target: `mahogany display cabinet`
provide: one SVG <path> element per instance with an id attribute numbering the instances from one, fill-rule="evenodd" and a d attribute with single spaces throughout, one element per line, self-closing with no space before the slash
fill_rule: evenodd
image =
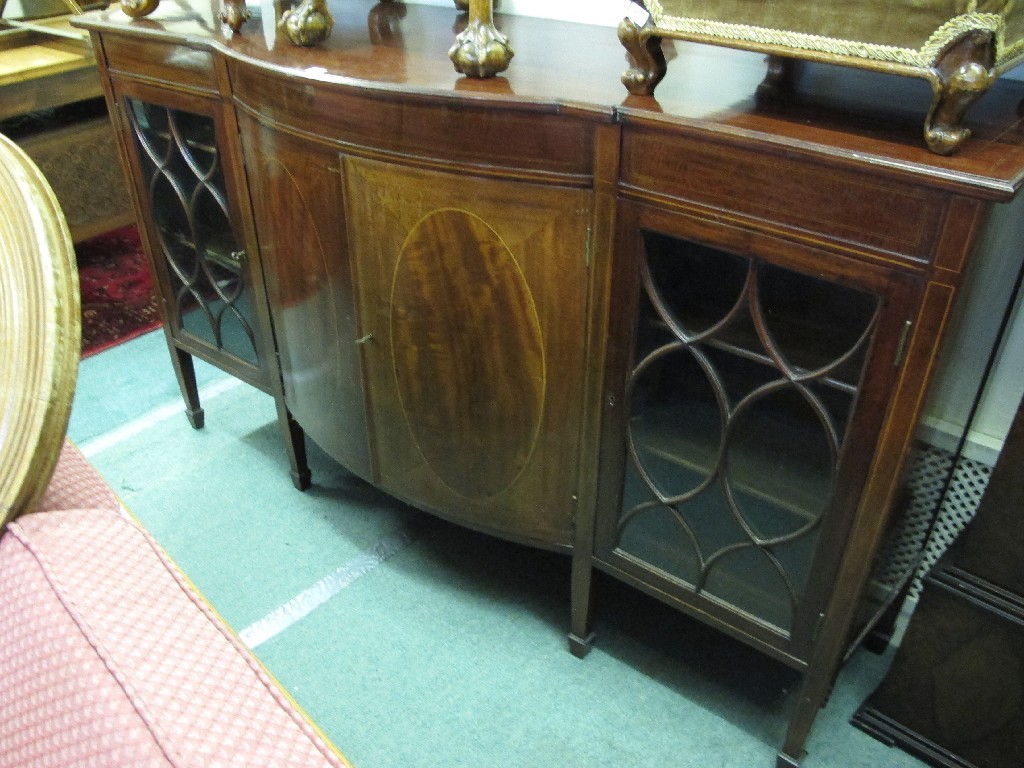
<path id="1" fill-rule="evenodd" d="M 78 22 L 92 32 L 159 282 L 171 348 L 188 391 L 187 356 L 197 354 L 276 395 L 294 466 L 301 464 L 303 433 L 355 474 L 421 509 L 488 533 L 565 553 L 572 557 L 570 648 L 582 656 L 590 645 L 592 574 L 603 570 L 804 673 L 777 763 L 795 766 L 841 662 L 899 596 L 910 572 L 886 590 L 868 589 L 879 547 L 891 528 L 908 452 L 961 278 L 1000 239 L 989 236 L 1021 221 L 1024 145 L 1020 83 L 998 83 L 971 112 L 972 139 L 955 158 L 938 157 L 919 144 L 919 111 L 929 89 L 871 73 L 812 69 L 784 105 L 755 99 L 759 63 L 748 55 L 696 46 L 675 64 L 654 98 L 627 96 L 616 79 L 621 60 L 613 29 L 501 16 L 498 24 L 517 41 L 516 59 L 504 77 L 481 81 L 454 74 L 445 55 L 455 16 L 448 8 L 353 1 L 334 5 L 335 33 L 315 50 L 279 41 L 274 19 L 257 17 L 233 35 L 208 5 L 185 2 L 133 22 L 117 11 L 88 14 Z M 701 77 L 722 67 L 735 68 L 727 83 Z M 212 285 L 194 290 L 193 273 L 212 278 Z"/>

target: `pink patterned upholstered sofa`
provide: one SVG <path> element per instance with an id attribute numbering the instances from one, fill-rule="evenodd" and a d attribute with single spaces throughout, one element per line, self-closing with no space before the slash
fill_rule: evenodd
<path id="1" fill-rule="evenodd" d="M 77 369 L 80 334 L 77 280 L 70 238 L 53 194 L 29 159 L 4 137 L 0 138 L 0 406 L 0 768 L 120 768 L 237 766 L 247 768 L 341 768 L 349 766 L 130 515 L 82 454 L 64 438 Z"/>
<path id="2" fill-rule="evenodd" d="M 9 523 L 0 540 L 0 768 L 88 766 L 92 768 L 238 766 L 248 768 L 308 768 L 347 765 L 223 623 L 156 544 L 123 510 L 102 479 L 71 444 L 65 444 L 52 479 L 37 510 Z"/>

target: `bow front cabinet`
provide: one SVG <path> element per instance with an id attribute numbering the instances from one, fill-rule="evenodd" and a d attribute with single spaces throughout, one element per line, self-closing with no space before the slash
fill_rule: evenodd
<path id="1" fill-rule="evenodd" d="M 86 14 L 77 22 L 91 31 L 161 296 L 168 341 L 192 419 L 200 416 L 190 358 L 200 356 L 274 396 L 296 485 L 309 483 L 303 444 L 307 436 L 357 476 L 426 511 L 488 533 L 565 553 L 573 559 L 570 647 L 582 656 L 590 645 L 591 575 L 601 569 L 804 673 L 778 763 L 794 766 L 843 657 L 891 606 L 909 574 L 882 589 L 871 581 L 876 555 L 892 524 L 904 466 L 962 276 L 992 247 L 995 232 L 1017 225 L 1024 168 L 1019 83 L 998 84 L 972 112 L 974 136 L 955 157 L 938 157 L 919 144 L 919 102 L 931 95 L 863 73 L 831 72 L 779 103 L 758 100 L 750 76 L 707 84 L 708 57 L 742 55 L 699 47 L 674 65 L 655 98 L 628 96 L 617 81 L 622 58 L 611 29 L 510 17 L 498 19 L 518 45 L 506 76 L 480 82 L 454 74 L 445 54 L 454 17 L 450 9 L 389 3 L 338 2 L 334 35 L 318 49 L 298 49 L 275 37 L 274 19 L 257 18 L 232 35 L 205 4 L 183 2 L 133 22 L 115 10 Z M 842 99 L 865 100 L 883 85 L 910 90 L 874 108 L 847 109 Z"/>

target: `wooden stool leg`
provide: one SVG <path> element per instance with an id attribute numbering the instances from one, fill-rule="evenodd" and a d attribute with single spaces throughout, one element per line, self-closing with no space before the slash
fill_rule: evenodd
<path id="1" fill-rule="evenodd" d="M 650 25 L 639 26 L 629 18 L 624 18 L 620 23 L 618 29 L 618 38 L 629 55 L 633 65 L 622 74 L 621 80 L 631 95 L 646 96 L 652 95 L 656 87 L 664 77 L 667 71 L 667 63 L 661 46 L 662 38 L 651 33 Z"/>
<path id="2" fill-rule="evenodd" d="M 924 126 L 924 136 L 929 149 L 938 154 L 947 155 L 956 151 L 970 135 L 970 130 L 960 125 L 967 111 L 982 95 L 987 92 L 996 79 L 990 67 L 993 57 L 993 33 L 975 30 L 969 33 L 945 52 L 935 68 L 940 78 L 932 82 L 933 102 Z"/>

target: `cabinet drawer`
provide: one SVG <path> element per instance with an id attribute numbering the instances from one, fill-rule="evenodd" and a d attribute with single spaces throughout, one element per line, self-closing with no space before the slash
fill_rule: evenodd
<path id="1" fill-rule="evenodd" d="M 377 93 L 288 78 L 243 65 L 236 65 L 231 74 L 236 101 L 263 122 L 298 130 L 330 142 L 351 152 L 364 149 L 435 162 L 442 167 L 459 164 L 549 176 L 563 184 L 588 187 L 593 165 L 593 126 L 584 120 L 538 110 L 501 109 L 436 98 L 430 100 L 387 93 Z"/>
<path id="2" fill-rule="evenodd" d="M 884 183 L 867 173 L 838 168 L 791 156 L 785 158 L 786 173 L 779 173 L 781 158 L 772 153 L 752 151 L 722 143 L 675 134 L 668 143 L 663 132 L 645 127 L 626 129 L 623 142 L 623 184 L 639 192 L 667 197 L 763 222 L 776 231 L 781 228 L 802 239 L 825 240 L 845 250 L 872 251 L 922 266 L 933 259 L 946 200 L 945 196 L 887 178 Z"/>
<path id="3" fill-rule="evenodd" d="M 163 84 L 208 92 L 217 92 L 213 57 L 210 52 L 180 45 L 108 35 L 104 37 L 104 49 L 110 72 L 159 82 Z"/>

